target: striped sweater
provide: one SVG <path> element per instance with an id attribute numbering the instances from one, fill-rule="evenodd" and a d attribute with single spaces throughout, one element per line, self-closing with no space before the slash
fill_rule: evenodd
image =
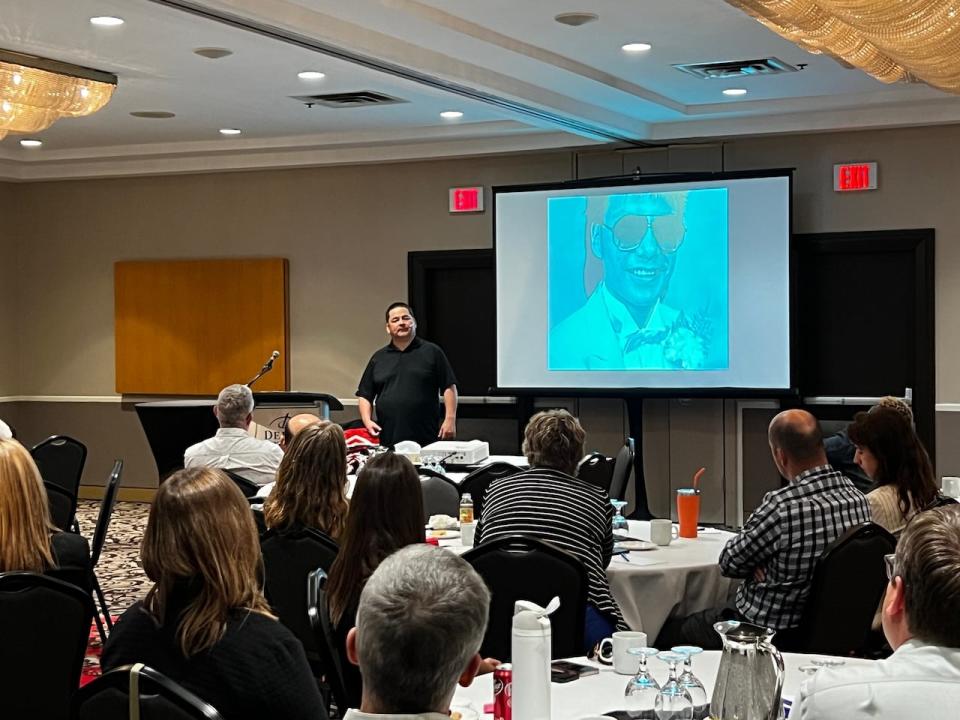
<path id="1" fill-rule="evenodd" d="M 493 482 L 485 495 L 482 515 L 476 528 L 476 545 L 505 536 L 524 535 L 548 542 L 578 558 L 584 564 L 588 578 L 588 603 L 612 620 L 621 631 L 628 628 L 611 593 L 605 570 L 611 559 L 613 545 L 612 526 L 613 510 L 606 493 L 603 489 L 553 469 L 534 468 Z"/>

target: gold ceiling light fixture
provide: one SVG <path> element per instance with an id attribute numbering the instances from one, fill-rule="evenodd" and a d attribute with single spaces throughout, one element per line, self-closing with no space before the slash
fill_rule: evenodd
<path id="1" fill-rule="evenodd" d="M 108 103 L 116 87 L 117 79 L 115 75 L 66 63 L 0 49 L 0 140 L 8 133 L 35 133 L 45 129 L 61 118 L 85 116 L 98 111 Z"/>
<path id="2" fill-rule="evenodd" d="M 887 83 L 902 81 L 922 81 L 933 87 L 952 93 L 960 93 L 960 1 L 934 0 L 725 0 L 730 4 L 744 11 L 778 34 L 811 52 L 831 55 Z"/>

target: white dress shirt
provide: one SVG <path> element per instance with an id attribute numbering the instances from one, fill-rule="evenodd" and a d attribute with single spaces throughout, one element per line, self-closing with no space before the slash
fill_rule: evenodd
<path id="1" fill-rule="evenodd" d="M 273 482 L 284 453 L 276 443 L 251 437 L 246 430 L 239 428 L 220 428 L 214 437 L 189 447 L 185 452 L 184 463 L 185 468 L 200 467 L 208 467 L 231 471 L 260 485 Z"/>
<path id="2" fill-rule="evenodd" d="M 367 713 L 354 709 L 348 709 L 344 716 L 343 720 L 450 720 L 450 716 L 445 714 L 430 712 L 415 714 L 379 714 Z"/>
<path id="3" fill-rule="evenodd" d="M 960 716 L 960 649 L 934 646 L 912 639 L 902 645 L 888 658 L 864 667 L 821 669 L 800 687 L 800 716 L 802 720 L 903 720 L 908 718 L 920 720 L 954 720 Z"/>

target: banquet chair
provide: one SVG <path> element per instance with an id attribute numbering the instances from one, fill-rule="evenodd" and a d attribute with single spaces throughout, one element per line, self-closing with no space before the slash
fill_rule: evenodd
<path id="1" fill-rule="evenodd" d="M 543 541 L 523 536 L 511 536 L 484 543 L 462 555 L 484 580 L 491 592 L 489 622 L 480 652 L 483 657 L 494 657 L 504 662 L 510 661 L 512 620 L 516 600 L 528 600 L 545 607 L 555 595 L 560 598 L 560 607 L 551 615 L 552 635 L 552 659 L 583 655 L 588 581 L 585 568 L 577 558 Z"/>
<path id="2" fill-rule="evenodd" d="M 311 630 L 314 636 L 320 662 L 324 669 L 324 679 L 329 688 L 341 718 L 350 704 L 343 675 L 342 660 L 334 638 L 334 634 L 330 622 L 325 592 L 327 573 L 323 568 L 318 568 L 307 575 L 307 614 Z M 333 717 L 330 706 L 327 713 Z"/>
<path id="3" fill-rule="evenodd" d="M 421 475 L 421 487 L 423 499 L 424 513 L 426 519 L 433 515 L 442 514 L 455 517 L 459 514 L 460 488 L 451 480 L 442 476 L 429 476 L 425 477 Z"/>
<path id="4" fill-rule="evenodd" d="M 459 490 L 461 495 L 469 493 L 473 501 L 475 518 L 481 519 L 484 497 L 489 486 L 495 481 L 518 473 L 520 468 L 505 462 L 493 462 L 478 468 L 467 475 L 459 485 Z"/>
<path id="5" fill-rule="evenodd" d="M 90 595 L 72 584 L 39 574 L 23 572 L 0 573 L 0 636 L 3 640 L 0 656 L 0 695 L 3 699 L 0 714 L 4 718 L 41 718 L 53 720 L 63 720 L 68 717 L 71 697 L 79 683 L 83 661 L 89 638 L 94 606 Z"/>
<path id="6" fill-rule="evenodd" d="M 128 720 L 131 716 L 131 691 L 134 691 L 134 700 L 140 720 L 221 720 L 221 716 L 215 708 L 160 672 L 142 664 L 121 666 L 102 675 L 76 692 L 71 705 L 71 720 Z"/>
<path id="7" fill-rule="evenodd" d="M 832 543 L 817 562 L 813 574 L 810 593 L 803 612 L 799 629 L 777 644 L 782 650 L 847 656 L 859 653 L 868 642 L 872 622 L 887 583 L 884 555 L 895 552 L 896 541 L 893 535 L 875 523 L 868 522 L 850 529 Z"/>
<path id="8" fill-rule="evenodd" d="M 44 486 L 47 494 L 50 513 L 53 524 L 59 529 L 69 533 L 74 527 L 77 504 L 76 496 L 58 485 L 44 481 Z"/>
<path id="9" fill-rule="evenodd" d="M 54 435 L 34 446 L 30 452 L 40 472 L 41 477 L 45 483 L 58 486 L 69 493 L 75 498 L 78 496 L 81 479 L 87 455 L 87 447 L 81 442 L 66 435 Z M 57 526 L 64 530 L 68 530 L 75 525 L 75 513 L 71 517 L 69 527 Z M 79 527 L 74 527 L 75 531 L 79 532 Z"/>
<path id="10" fill-rule="evenodd" d="M 634 439 L 628 437 L 616 456 L 609 491 L 609 497 L 612 499 L 625 499 L 626 491 L 631 474 L 633 470 L 635 455 L 635 443 Z"/>
<path id="11" fill-rule="evenodd" d="M 122 459 L 116 459 L 105 488 L 99 511 L 91 547 L 91 572 L 93 589 L 100 606 L 100 612 L 95 613 L 94 616 L 102 642 L 106 641 L 105 623 L 107 629 L 112 629 L 113 625 L 108 605 L 96 574 L 96 568 L 106 541 L 107 533 L 116 501 L 124 464 Z"/>
<path id="12" fill-rule="evenodd" d="M 260 490 L 261 486 L 254 482 L 232 471 L 226 470 L 222 470 L 239 488 L 245 497 L 248 498 L 255 497 Z"/>
<path id="13" fill-rule="evenodd" d="M 264 567 L 264 593 L 277 617 L 302 643 L 312 667 L 317 675 L 324 669 L 318 659 L 319 651 L 307 616 L 307 595 L 305 591 L 307 575 L 318 567 L 328 571 L 336 558 L 339 549 L 337 544 L 327 535 L 313 528 L 300 526 L 285 530 L 270 530 L 261 537 L 261 545 Z"/>
<path id="14" fill-rule="evenodd" d="M 577 478 L 602 488 L 606 492 L 610 493 L 615 467 L 615 460 L 599 452 L 593 452 L 580 461 L 577 471 Z"/>

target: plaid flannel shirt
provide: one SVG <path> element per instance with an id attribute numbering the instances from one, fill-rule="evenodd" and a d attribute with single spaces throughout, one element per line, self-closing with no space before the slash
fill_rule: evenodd
<path id="1" fill-rule="evenodd" d="M 720 556 L 720 571 L 728 577 L 745 578 L 736 595 L 736 608 L 751 622 L 777 630 L 798 627 L 808 594 L 815 564 L 832 542 L 850 528 L 869 521 L 871 517 L 869 506 L 865 498 L 849 479 L 827 464 L 802 472 L 786 487 L 767 493 L 759 507 L 751 514 L 739 534 L 728 542 Z M 759 568 L 765 571 L 765 580 L 757 581 L 753 573 Z"/>

